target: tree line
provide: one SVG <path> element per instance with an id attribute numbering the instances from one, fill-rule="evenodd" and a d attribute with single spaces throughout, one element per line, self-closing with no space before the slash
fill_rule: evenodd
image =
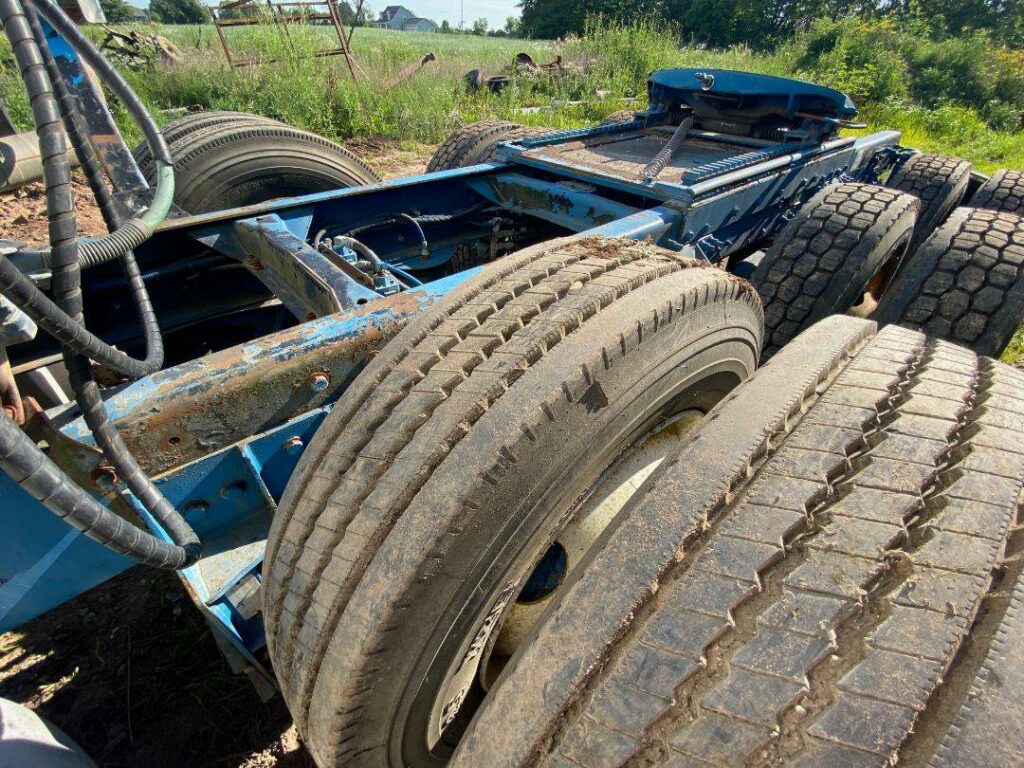
<path id="1" fill-rule="evenodd" d="M 901 20 L 915 19 L 926 22 L 936 35 L 958 35 L 965 32 L 986 31 L 997 41 L 1015 47 L 1024 46 L 1024 0 L 520 0 L 522 33 L 529 37 L 551 39 L 582 33 L 588 16 L 599 15 L 612 20 L 629 21 L 641 16 L 658 19 L 675 26 L 686 42 L 720 48 L 742 43 L 758 50 L 770 49 L 816 18 L 838 19 L 853 16 L 870 19 L 892 17 Z"/>
<path id="2" fill-rule="evenodd" d="M 151 21 L 169 24 L 199 24 L 208 23 L 212 20 L 211 9 L 201 0 L 150 0 L 147 15 Z M 521 25 L 518 17 L 509 16 L 502 28 L 490 29 L 488 20 L 482 17 L 477 19 L 465 30 L 458 29 L 445 20 L 438 26 L 438 32 L 446 34 L 471 34 L 479 36 L 504 37 L 521 37 Z M 338 5 L 340 20 L 344 26 L 369 26 L 373 23 L 374 13 L 366 3 L 357 10 L 348 2 L 342 0 Z M 124 0 L 99 0 L 108 23 L 125 23 L 135 20 L 134 8 Z M 228 8 L 220 11 L 221 18 L 235 18 L 258 14 L 267 10 L 263 4 L 236 8 Z M 229 4 L 231 0 L 221 0 L 221 6 Z"/>

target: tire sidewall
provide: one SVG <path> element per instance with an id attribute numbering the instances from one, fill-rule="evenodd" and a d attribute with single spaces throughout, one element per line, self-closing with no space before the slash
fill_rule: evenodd
<path id="1" fill-rule="evenodd" d="M 226 141 L 223 146 L 196 147 L 197 154 L 182 161 L 178 170 L 179 182 L 175 201 L 184 209 L 194 213 L 233 208 L 277 198 L 290 197 L 373 183 L 378 179 L 355 161 L 327 146 L 301 136 L 269 137 L 251 136 L 244 130 Z M 248 130 L 252 126 L 238 126 Z"/>
<path id="2" fill-rule="evenodd" d="M 626 447 L 665 406 L 687 392 L 689 400 L 674 404 L 681 409 L 691 405 L 708 409 L 753 370 L 757 356 L 755 335 L 747 343 L 737 342 L 735 330 L 717 328 L 709 315 L 722 314 L 720 307 L 708 306 L 679 321 L 671 333 L 624 360 L 594 378 L 606 392 L 628 380 L 633 383 L 598 414 L 587 414 L 583 404 L 577 418 L 565 417 L 563 432 L 554 432 L 537 444 L 531 458 L 521 457 L 514 481 L 506 477 L 500 488 L 490 488 L 483 510 L 513 511 L 500 520 L 479 518 L 471 524 L 480 529 L 476 538 L 461 537 L 446 554 L 446 561 L 477 560 L 452 594 L 443 595 L 434 583 L 400 599 L 411 607 L 402 626 L 421 626 L 420 641 L 411 645 L 423 651 L 413 659 L 408 646 L 395 653 L 393 663 L 403 667 L 401 676 L 390 670 L 391 691 L 375 691 L 368 720 L 388 724 L 384 730 L 398 737 L 390 743 L 388 761 L 393 765 L 421 764 L 427 754 L 415 747 L 426 739 L 426 717 L 432 716 L 432 706 L 451 667 L 457 665 L 507 583 L 530 570 L 524 566 L 537 561 L 565 521 L 560 519 L 567 508 Z M 718 375 L 715 388 L 700 389 L 699 383 Z M 736 350 L 745 346 L 744 361 L 737 359 Z M 595 445 L 605 447 L 601 452 L 589 451 Z M 673 376 L 683 367 L 688 375 Z M 688 343 L 679 337 L 697 336 Z M 637 379 L 638 369 L 647 372 Z"/>
<path id="3" fill-rule="evenodd" d="M 899 214 L 880 239 L 867 238 L 851 253 L 844 264 L 837 272 L 821 303 L 827 310 L 812 312 L 808 325 L 831 314 L 845 313 L 863 297 L 872 278 L 887 267 L 894 266 L 894 271 L 885 288 L 891 287 L 900 271 L 908 264 L 913 236 L 913 209 L 907 209 Z M 899 259 L 900 263 L 889 265 L 893 259 Z"/>

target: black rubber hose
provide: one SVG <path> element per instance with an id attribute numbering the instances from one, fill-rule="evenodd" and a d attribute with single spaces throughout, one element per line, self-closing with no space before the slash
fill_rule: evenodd
<path id="1" fill-rule="evenodd" d="M 154 158 L 170 166 L 173 162 L 160 130 L 137 96 L 127 83 L 61 9 L 49 0 L 35 0 L 31 7 L 50 23 L 68 42 L 82 59 L 88 63 L 122 103 L 140 128 Z M 153 228 L 140 218 L 133 218 L 114 231 L 100 238 L 83 241 L 79 244 L 81 266 L 87 267 L 105 263 L 121 256 L 125 251 L 139 246 L 153 235 Z M 38 253 L 44 263 L 49 264 L 53 257 L 44 250 Z"/>
<path id="2" fill-rule="evenodd" d="M 110 192 L 104 181 L 103 172 L 85 131 L 78 121 L 80 117 L 48 45 L 44 31 L 32 3 L 25 3 L 29 23 L 50 79 L 67 135 L 79 160 L 108 229 L 113 231 L 121 225 L 122 217 L 117 210 Z M 144 337 L 146 356 L 142 362 L 145 367 L 158 370 L 163 366 L 164 352 L 162 337 L 154 309 L 132 250 L 127 248 L 121 256 L 122 264 Z M 82 269 L 92 265 L 88 258 L 84 258 L 80 248 L 79 264 Z"/>
<path id="3" fill-rule="evenodd" d="M 127 522 L 100 503 L 78 486 L 37 447 L 29 437 L 8 418 L 2 417 L 0 421 L 0 468 L 30 495 L 68 523 L 99 543 L 142 564 L 167 569 L 176 569 L 186 566 L 187 554 L 183 548 L 169 544 Z"/>
<path id="4" fill-rule="evenodd" d="M 35 286 L 34 282 L 5 257 L 0 254 L 0 292 L 29 316 L 44 331 L 52 336 L 65 348 L 88 357 L 111 369 L 133 378 L 138 378 L 159 370 L 161 364 L 159 360 L 150 356 L 143 360 L 137 360 L 114 348 L 84 328 Z M 54 288 L 57 288 L 57 266 L 53 264 Z"/>
<path id="5" fill-rule="evenodd" d="M 113 232 L 121 223 L 121 217 L 114 204 L 111 192 L 103 180 L 103 171 L 87 138 L 87 131 L 81 123 L 81 119 L 46 40 L 46 35 L 31 2 L 22 2 L 34 37 L 41 54 L 67 135 L 74 150 L 108 230 Z"/>
<path id="6" fill-rule="evenodd" d="M 174 165 L 168 148 L 159 128 L 137 95 L 119 73 L 98 50 L 89 38 L 84 35 L 70 18 L 51 0 L 33 0 L 33 6 L 44 19 L 53 26 L 83 60 L 93 68 L 99 78 L 107 85 L 133 118 L 142 132 L 154 158 L 169 165 Z"/>
<path id="7" fill-rule="evenodd" d="M 125 522 L 78 487 L 12 423 L 5 419 L 0 431 L 0 466 L 28 492 L 67 521 L 113 549 L 159 567 L 178 568 L 193 562 L 199 555 L 198 541 L 188 525 L 163 498 L 126 451 L 128 464 L 116 448 L 125 448 L 114 432 L 113 455 L 129 470 L 125 482 L 141 488 L 140 501 L 161 510 L 160 504 L 147 497 L 139 479 L 147 483 L 168 508 L 179 524 L 168 527 L 168 532 L 186 546 L 172 546 Z M 18 0 L 0 0 L 0 19 L 21 72 L 32 107 L 43 163 L 53 265 L 52 287 L 60 305 L 56 310 L 80 329 L 76 319 L 83 315 L 75 220 L 70 185 L 70 169 L 59 115 L 41 54 L 28 19 Z M 99 397 L 86 360 L 68 353 L 69 369 L 85 396 L 80 403 L 84 412 L 93 410 L 87 386 L 82 386 L 83 374 Z M 100 399 L 101 419 L 86 413 L 86 421 L 103 422 L 113 431 Z M 97 442 L 106 439 L 97 433 Z"/>
<path id="8" fill-rule="evenodd" d="M 173 540 L 185 548 L 188 554 L 185 560 L 191 562 L 199 554 L 200 542 L 194 531 L 148 478 L 118 434 L 103 403 L 101 392 L 95 382 L 88 359 L 72 353 L 65 353 L 65 362 L 78 405 L 99 447 L 128 487 L 170 534 Z M 74 122 L 75 110 L 70 107 L 70 98 L 60 102 L 60 97 L 68 95 L 47 43 L 39 20 L 30 12 L 29 21 L 59 104 L 65 128 L 89 178 L 91 187 L 106 190 L 95 155 Z M 132 251 L 127 249 L 121 257 L 146 338 L 147 357 L 157 358 L 157 365 L 162 364 L 163 348 L 158 323 Z M 116 225 L 118 215 L 109 196 L 106 196 L 108 225 Z"/>

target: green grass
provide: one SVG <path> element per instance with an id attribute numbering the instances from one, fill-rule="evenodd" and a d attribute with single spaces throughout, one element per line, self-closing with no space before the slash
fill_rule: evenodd
<path id="1" fill-rule="evenodd" d="M 592 123 L 624 106 L 644 103 L 646 74 L 657 68 L 676 66 L 722 67 L 815 80 L 826 85 L 859 89 L 861 113 L 870 130 L 891 129 L 902 131 L 904 145 L 970 159 L 979 170 L 990 172 L 998 167 L 1024 168 L 1024 131 L 993 131 L 973 109 L 948 101 L 929 108 L 910 102 L 906 96 L 871 102 L 871 70 L 810 64 L 799 39 L 767 55 L 741 47 L 720 51 L 678 45 L 674 32 L 642 19 L 629 26 L 594 23 L 583 37 L 556 42 L 399 32 L 361 28 L 355 31 L 352 50 L 368 76 L 354 83 L 341 57 L 290 59 L 291 50 L 310 51 L 337 45 L 331 28 L 291 25 L 288 40 L 272 27 L 239 27 L 228 30 L 236 56 L 281 57 L 281 62 L 232 69 L 225 60 L 214 26 L 142 26 L 139 31 L 163 34 L 176 43 L 184 54 L 183 62 L 122 69 L 127 78 L 162 123 L 187 110 L 229 109 L 264 114 L 337 140 L 358 137 L 382 137 L 417 143 L 438 143 L 458 127 L 472 121 L 494 118 L 554 127 L 574 127 Z M 463 74 L 477 67 L 486 75 L 501 74 L 521 50 L 543 63 L 562 55 L 567 70 L 560 78 L 518 75 L 500 95 L 467 93 Z M 16 122 L 25 130 L 31 125 L 29 110 L 8 50 L 0 46 L 0 94 Z M 403 84 L 385 92 L 379 86 L 395 72 L 432 50 L 439 59 Z M 1007 352 L 1008 359 L 1024 363 L 1024 335 L 1018 333 Z M 115 113 L 128 141 L 136 142 L 140 135 L 120 109 Z M 525 106 L 544 106 L 542 111 L 522 115 Z M 89 29 L 97 38 L 103 30 Z"/>
<path id="2" fill-rule="evenodd" d="M 628 27 L 594 23 L 583 37 L 554 42 L 356 29 L 353 39 L 354 55 L 369 77 L 354 83 L 340 57 L 293 60 L 290 51 L 311 51 L 337 44 L 331 28 L 291 25 L 287 39 L 274 27 L 238 27 L 227 30 L 236 56 L 281 57 L 280 62 L 233 69 L 226 64 L 214 26 L 141 26 L 140 31 L 159 32 L 174 41 L 185 54 L 182 63 L 124 70 L 127 78 L 163 122 L 184 109 L 231 109 L 265 114 L 338 140 L 353 137 L 384 137 L 426 143 L 438 143 L 460 125 L 479 119 L 505 119 L 557 127 L 573 127 L 590 123 L 626 105 L 624 98 L 643 99 L 646 74 L 666 66 L 712 66 L 815 79 L 827 85 L 843 86 L 852 81 L 848 70 L 801 71 L 798 45 L 784 46 L 772 54 L 759 54 L 742 47 L 721 51 L 679 46 L 672 31 L 643 19 Z M 1024 132 L 992 131 L 972 109 L 948 105 L 931 110 L 902 102 L 860 104 L 871 130 L 890 128 L 902 131 L 906 145 L 971 159 L 982 172 L 1004 166 L 1024 168 Z M 500 95 L 466 93 L 462 78 L 467 71 L 477 67 L 487 75 L 502 73 L 520 50 L 543 63 L 561 55 L 568 66 L 565 76 L 555 79 L 521 75 Z M 0 93 L 16 121 L 27 129 L 30 115 L 7 50 L 0 51 Z M 439 59 L 405 83 L 385 92 L 379 87 L 388 77 L 431 50 Z M 139 138 L 127 119 L 118 119 L 130 141 Z M 520 114 L 521 107 L 539 105 L 552 108 L 529 115 Z M 570 101 L 585 101 L 585 105 L 564 105 Z"/>

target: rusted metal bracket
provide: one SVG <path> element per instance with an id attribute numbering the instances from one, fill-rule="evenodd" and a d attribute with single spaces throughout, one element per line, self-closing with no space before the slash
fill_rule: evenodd
<path id="1" fill-rule="evenodd" d="M 233 227 L 235 236 L 245 253 L 243 264 L 271 290 L 297 318 L 308 320 L 339 312 L 354 310 L 379 298 L 379 294 L 359 283 L 343 270 L 290 231 L 284 221 L 277 214 L 238 221 Z"/>
<path id="2" fill-rule="evenodd" d="M 187 463 L 335 401 L 367 361 L 412 318 L 476 271 L 468 270 L 419 288 L 372 301 L 354 311 L 321 318 L 160 372 L 128 386 L 106 399 L 106 405 L 129 449 L 138 457 L 147 473 L 156 474 Z M 89 431 L 80 417 L 63 429 L 72 438 L 85 438 Z"/>
<path id="3" fill-rule="evenodd" d="M 400 70 L 382 84 L 379 89 L 382 92 L 387 91 L 410 78 L 421 70 L 428 64 L 436 60 L 436 56 L 433 52 L 429 52 L 418 60 L 408 65 Z"/>

